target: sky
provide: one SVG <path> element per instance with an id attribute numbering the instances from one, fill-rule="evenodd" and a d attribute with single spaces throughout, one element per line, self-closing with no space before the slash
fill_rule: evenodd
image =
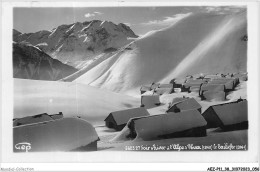
<path id="1" fill-rule="evenodd" d="M 71 24 L 77 22 L 81 22 L 95 20 L 105 20 L 110 21 L 116 24 L 123 23 L 127 24 L 137 35 L 142 35 L 152 30 L 156 30 L 164 28 L 172 24 L 181 18 L 193 14 L 201 12 L 208 12 L 212 13 L 223 14 L 231 12 L 238 12 L 245 9 L 241 7 L 209 7 L 211 6 L 203 7 L 198 7 L 78 7 L 74 8 L 68 7 L 64 8 L 60 7 L 52 7 L 44 8 L 46 7 L 28 8 L 14 8 L 13 15 L 13 28 L 23 33 L 27 33 L 36 32 L 42 30 L 51 30 L 56 27 L 63 24 Z"/>

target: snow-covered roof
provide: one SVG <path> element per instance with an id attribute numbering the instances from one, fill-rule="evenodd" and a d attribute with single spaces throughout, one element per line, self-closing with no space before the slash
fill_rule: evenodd
<path id="1" fill-rule="evenodd" d="M 159 88 L 173 88 L 173 84 L 161 84 L 160 83 Z"/>
<path id="2" fill-rule="evenodd" d="M 199 92 L 200 90 L 200 86 L 191 86 L 190 89 L 191 92 Z"/>
<path id="3" fill-rule="evenodd" d="M 229 103 L 216 105 L 212 106 L 212 107 L 224 125 L 229 125 L 238 123 L 246 121 L 248 121 L 248 105 L 247 100 L 243 100 L 238 102 L 233 102 Z"/>
<path id="4" fill-rule="evenodd" d="M 233 89 L 235 82 L 233 79 L 214 79 L 214 80 L 207 82 L 210 84 L 225 84 L 225 88 L 228 89 Z"/>
<path id="5" fill-rule="evenodd" d="M 181 84 L 185 83 L 187 79 L 185 78 L 176 78 L 175 80 L 174 78 L 174 83 L 177 84 Z"/>
<path id="6" fill-rule="evenodd" d="M 150 91 L 151 89 L 151 87 L 149 86 L 141 86 L 140 91 Z"/>
<path id="7" fill-rule="evenodd" d="M 194 86 L 199 86 L 199 87 L 204 83 L 198 83 L 200 82 L 196 83 L 185 83 L 183 84 L 184 88 L 188 88 Z"/>
<path id="8" fill-rule="evenodd" d="M 201 84 L 205 83 L 205 80 L 195 79 L 188 79 L 187 78 L 186 83 L 193 84 Z"/>
<path id="9" fill-rule="evenodd" d="M 221 78 L 221 76 L 217 75 L 205 75 L 204 78 L 214 79 L 217 78 Z"/>
<path id="10" fill-rule="evenodd" d="M 134 129 L 137 135 L 137 137 L 143 140 L 150 140 L 157 139 L 161 136 L 190 129 L 198 127 L 206 126 L 207 123 L 200 113 L 196 110 L 189 110 L 191 111 L 186 111 L 178 113 L 172 113 L 157 115 L 147 117 L 132 119 L 131 120 L 134 124 Z"/>
<path id="11" fill-rule="evenodd" d="M 145 108 L 150 108 L 154 107 L 159 104 L 160 104 L 160 102 L 159 95 L 142 95 L 141 98 L 141 105 L 144 105 Z"/>
<path id="12" fill-rule="evenodd" d="M 154 83 L 151 85 L 151 89 L 155 89 L 159 87 L 160 85 L 160 83 Z"/>
<path id="13" fill-rule="evenodd" d="M 84 120 L 77 118 L 63 118 L 63 119 L 47 122 L 35 124 L 26 125 L 13 128 L 14 144 L 26 142 L 31 144 L 31 150 L 28 150 L 33 152 L 60 151 L 70 151 L 89 144 L 93 142 L 98 140 L 98 136 L 93 126 L 88 122 Z"/>
<path id="14" fill-rule="evenodd" d="M 189 99 L 189 97 L 177 97 L 173 99 L 171 103 L 173 106 L 175 104 L 183 101 Z"/>
<path id="15" fill-rule="evenodd" d="M 225 89 L 225 85 L 223 84 L 212 84 L 208 83 L 210 84 L 204 84 L 201 86 L 201 90 L 200 90 L 202 94 L 202 91 L 224 91 Z"/>
<path id="16" fill-rule="evenodd" d="M 149 116 L 149 113 L 145 108 L 141 107 L 139 108 L 135 108 L 124 110 L 119 111 L 111 112 L 107 118 L 105 120 L 105 121 L 109 119 L 108 118 L 110 116 L 112 116 L 117 124 L 117 125 L 126 124 L 130 118 L 145 116 Z"/>
<path id="17" fill-rule="evenodd" d="M 15 119 L 13 122 L 13 126 L 17 126 L 36 123 L 47 121 L 51 121 L 55 120 L 46 113 L 42 113 L 44 114 L 33 115 L 35 116 L 29 116 L 21 118 Z"/>
<path id="18" fill-rule="evenodd" d="M 169 112 L 170 112 L 172 108 L 175 108 L 173 107 L 180 109 L 182 112 L 182 110 L 186 110 L 199 109 L 203 107 L 193 98 L 186 98 L 188 99 L 184 99 L 182 102 L 182 100 L 179 102 L 171 104 L 173 105 L 166 111 Z"/>
<path id="19" fill-rule="evenodd" d="M 48 115 L 55 120 L 55 119 L 59 119 L 64 117 L 63 116 L 62 112 L 57 113 L 59 114 L 56 114 Z"/>
<path id="20" fill-rule="evenodd" d="M 226 97 L 226 93 L 223 91 L 204 91 L 202 94 L 202 95 L 204 98 L 204 99 L 209 101 L 212 100 L 220 101 L 224 101 Z"/>
<path id="21" fill-rule="evenodd" d="M 170 94 L 172 92 L 173 88 L 162 87 L 162 89 L 160 86 L 158 89 L 157 87 L 154 91 L 154 93 L 159 94 L 157 95 L 166 94 Z"/>

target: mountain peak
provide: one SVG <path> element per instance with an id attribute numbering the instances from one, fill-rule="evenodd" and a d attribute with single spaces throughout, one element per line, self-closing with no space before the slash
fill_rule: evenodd
<path id="1" fill-rule="evenodd" d="M 33 33 L 27 34 L 18 34 L 21 33 L 17 31 L 13 31 L 13 40 L 16 42 L 27 42 L 35 46 L 39 47 L 46 53 L 52 57 L 61 61 L 66 64 L 70 64 L 75 67 L 78 66 L 78 63 L 88 61 L 92 59 L 96 56 L 103 53 L 107 53 L 107 49 L 115 51 L 120 48 L 124 46 L 133 40 L 128 38 L 135 38 L 139 37 L 130 29 L 130 27 L 120 23 L 117 25 L 110 21 L 93 20 L 91 21 L 77 22 L 70 24 L 63 24 L 49 31 L 44 30 Z"/>

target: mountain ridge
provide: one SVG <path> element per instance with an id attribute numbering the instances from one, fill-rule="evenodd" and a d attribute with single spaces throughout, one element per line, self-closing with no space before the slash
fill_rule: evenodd
<path id="1" fill-rule="evenodd" d="M 77 71 L 78 70 L 74 68 L 63 63 L 56 59 L 51 58 L 51 57 L 42 51 L 38 48 L 32 45 L 24 43 L 19 43 L 13 42 L 13 77 L 16 78 L 28 79 L 39 80 L 44 80 L 53 81 L 61 79 Z"/>
<path id="2" fill-rule="evenodd" d="M 128 49 L 127 48 L 102 62 L 74 81 L 77 82 L 94 86 L 118 92 L 133 94 L 137 94 L 141 85 L 150 84 L 153 82 L 160 82 L 167 83 L 174 78 L 183 77 L 190 74 L 211 73 L 222 73 L 246 71 L 247 57 L 247 42 L 241 40 L 247 33 L 247 23 L 246 12 L 224 15 L 205 13 L 190 15 L 184 18 L 167 28 L 153 32 L 136 40 L 129 44 Z"/>
<path id="3" fill-rule="evenodd" d="M 78 22 L 71 24 L 64 24 L 52 29 L 51 31 L 44 30 L 33 33 L 22 33 L 14 29 L 13 32 L 13 41 L 18 42 L 27 42 L 39 48 L 52 57 L 72 66 L 78 68 L 82 68 L 82 63 L 92 59 L 97 56 L 103 53 L 112 52 L 125 45 L 132 41 L 134 39 L 138 37 L 131 29 L 130 27 L 120 22 L 118 25 L 108 21 L 95 20 L 91 20 L 93 21 Z"/>

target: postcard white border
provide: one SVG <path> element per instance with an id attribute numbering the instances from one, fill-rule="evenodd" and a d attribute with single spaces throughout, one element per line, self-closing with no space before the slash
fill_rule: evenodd
<path id="1" fill-rule="evenodd" d="M 176 162 L 180 163 L 185 162 L 248 162 L 258 162 L 259 156 L 259 91 L 259 39 L 259 10 L 257 2 L 234 2 L 205 2 L 201 1 L 181 2 L 142 2 L 110 1 L 103 2 L 99 1 L 95 2 L 68 2 L 3 2 L 2 7 L 2 72 L 2 110 L 1 115 L 2 119 L 1 123 L 2 131 L 2 144 L 1 146 L 2 162 L 11 163 L 53 162 L 88 162 L 92 163 L 101 162 L 111 162 L 115 163 L 132 162 L 132 163 L 149 162 L 157 163 L 164 162 Z M 51 152 L 45 153 L 37 153 L 21 154 L 13 153 L 12 146 L 12 123 L 7 121 L 12 121 L 13 109 L 13 90 L 12 67 L 12 35 L 13 7 L 87 7 L 114 6 L 118 7 L 127 6 L 224 6 L 226 5 L 232 5 L 247 6 L 248 16 L 248 35 L 249 39 L 248 44 L 248 72 L 249 76 L 248 87 L 249 115 L 249 131 L 248 136 L 249 150 L 245 151 L 223 152 L 225 151 L 215 152 L 141 152 L 113 151 L 108 151 L 80 153 L 55 153 Z M 97 168 L 102 170 L 101 166 L 97 166 L 93 165 Z M 103 170 L 107 170 L 104 166 Z"/>

